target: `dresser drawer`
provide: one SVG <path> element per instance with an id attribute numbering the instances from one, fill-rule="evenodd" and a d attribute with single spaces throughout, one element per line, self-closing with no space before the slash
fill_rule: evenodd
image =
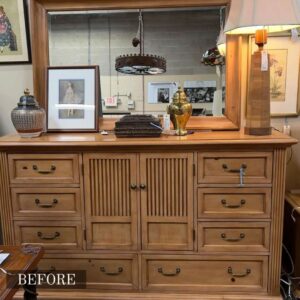
<path id="1" fill-rule="evenodd" d="M 48 221 L 14 221 L 15 232 L 15 236 L 17 245 L 24 244 L 38 244 L 42 245 L 46 249 L 82 249 L 82 230 L 79 222 L 58 221 L 54 222 Z"/>
<path id="2" fill-rule="evenodd" d="M 254 184 L 271 183 L 272 179 L 272 152 L 211 152 L 207 153 L 198 153 L 198 183 L 209 183 L 240 184 L 240 170 L 242 167 L 244 172 L 243 177 L 243 183 L 247 184 L 256 183 Z"/>
<path id="3" fill-rule="evenodd" d="M 231 291 L 235 292 L 250 291 L 266 291 L 267 285 L 267 257 L 241 256 L 238 257 L 234 256 L 223 257 L 213 256 L 175 256 L 171 255 L 149 256 L 144 255 L 143 258 L 143 276 L 142 278 L 143 288 L 149 290 L 164 290 L 171 291 L 178 290 L 182 291 L 189 290 L 187 291 L 195 290 L 211 292 L 220 292 Z"/>
<path id="4" fill-rule="evenodd" d="M 270 218 L 271 200 L 271 189 L 267 188 L 244 188 L 240 189 L 224 188 L 198 188 L 197 194 L 198 200 L 198 218 Z"/>
<path id="5" fill-rule="evenodd" d="M 39 216 L 43 216 L 43 218 L 50 217 L 71 217 L 80 216 L 80 189 L 72 188 L 57 188 L 53 189 L 45 188 L 13 188 L 11 189 L 13 208 L 14 216 L 18 217 Z"/>
<path id="6" fill-rule="evenodd" d="M 12 183 L 67 183 L 74 184 L 79 183 L 79 157 L 75 154 L 38 154 L 34 155 L 28 154 L 14 154 L 8 156 L 9 164 L 9 171 L 11 184 Z"/>
<path id="7" fill-rule="evenodd" d="M 210 252 L 215 251 L 220 251 L 224 252 L 229 251 L 231 252 L 236 251 L 246 251 L 250 252 L 254 251 L 261 252 L 267 252 L 269 249 L 269 236 L 270 226 L 268 222 L 202 222 L 198 224 L 198 251 L 202 252 L 206 251 Z"/>
<path id="8" fill-rule="evenodd" d="M 67 271 L 76 270 L 81 270 L 86 271 L 87 288 L 112 289 L 128 289 L 132 290 L 138 288 L 138 264 L 137 255 L 131 254 L 116 254 L 110 255 L 102 254 L 104 255 L 99 255 L 95 258 L 46 258 L 42 259 L 38 266 L 40 270 L 46 271 L 57 270 L 63 270 Z"/>

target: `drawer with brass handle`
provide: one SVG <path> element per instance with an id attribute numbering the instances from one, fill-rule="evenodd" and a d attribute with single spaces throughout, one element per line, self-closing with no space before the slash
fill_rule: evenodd
<path id="1" fill-rule="evenodd" d="M 201 184 L 207 183 L 214 184 L 234 184 L 242 187 L 248 184 L 271 184 L 272 180 L 272 152 L 211 152 L 207 153 L 198 153 L 198 183 Z"/>
<path id="2" fill-rule="evenodd" d="M 80 222 L 74 221 L 59 221 L 55 222 L 47 221 L 15 221 L 14 224 L 16 236 L 16 244 L 40 244 L 47 249 L 82 249 L 82 231 Z"/>
<path id="3" fill-rule="evenodd" d="M 40 270 L 50 271 L 69 270 L 67 271 L 76 270 L 81 270 L 86 271 L 87 288 L 112 289 L 126 289 L 133 290 L 138 288 L 138 262 L 137 255 L 133 254 L 104 254 L 82 255 L 78 254 L 76 258 L 65 258 L 67 257 L 59 258 L 63 255 L 56 255 L 52 256 L 46 255 L 46 258 L 42 259 L 38 266 Z"/>
<path id="4" fill-rule="evenodd" d="M 79 183 L 79 156 L 76 154 L 34 154 L 36 155 L 28 154 L 8 154 L 10 182 L 14 184 L 29 183 L 54 183 L 58 184 L 62 183 L 77 184 Z"/>
<path id="5" fill-rule="evenodd" d="M 240 189 L 226 188 L 198 188 L 197 193 L 198 219 L 217 218 L 234 218 L 263 219 L 270 218 L 271 202 L 271 188 L 244 188 Z"/>
<path id="6" fill-rule="evenodd" d="M 80 192 L 80 188 L 57 188 L 53 189 L 45 188 L 12 188 L 11 191 L 12 197 L 13 211 L 14 217 L 43 217 L 43 219 L 50 217 L 60 217 L 64 218 L 71 217 L 75 217 L 79 218 L 81 209 Z"/>
<path id="7" fill-rule="evenodd" d="M 237 251 L 248 251 L 269 252 L 269 240 L 270 226 L 269 222 L 198 222 L 198 252 L 204 252 L 219 251 L 223 252 L 230 251 L 230 252 Z"/>
<path id="8" fill-rule="evenodd" d="M 149 290 L 180 291 L 203 291 L 212 292 L 210 291 L 227 292 L 234 291 L 238 288 L 239 292 L 246 291 L 266 291 L 267 287 L 267 263 L 268 261 L 266 256 L 208 256 L 182 255 L 142 255 L 142 281 L 143 289 Z"/>

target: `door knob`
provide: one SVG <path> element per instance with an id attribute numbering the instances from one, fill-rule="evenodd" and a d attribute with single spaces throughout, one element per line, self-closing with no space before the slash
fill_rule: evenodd
<path id="1" fill-rule="evenodd" d="M 131 184 L 130 188 L 131 186 L 131 189 L 135 190 L 137 187 L 137 185 L 135 184 Z"/>
<path id="2" fill-rule="evenodd" d="M 144 184 L 140 184 L 140 188 L 143 189 L 147 188 L 146 187 L 146 185 Z"/>

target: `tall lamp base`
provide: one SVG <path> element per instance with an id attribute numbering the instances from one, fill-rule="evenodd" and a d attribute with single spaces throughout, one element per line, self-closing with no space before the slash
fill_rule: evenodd
<path id="1" fill-rule="evenodd" d="M 262 54 L 261 49 L 253 53 L 251 59 L 250 76 L 248 88 L 247 106 L 246 117 L 245 133 L 251 135 L 271 135 L 270 103 L 270 68 L 266 71 L 262 71 L 261 68 Z M 270 61 L 270 58 L 268 54 L 268 61 Z"/>

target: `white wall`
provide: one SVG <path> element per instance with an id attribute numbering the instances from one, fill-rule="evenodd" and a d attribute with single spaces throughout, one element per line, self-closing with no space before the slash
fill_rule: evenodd
<path id="1" fill-rule="evenodd" d="M 23 94 L 24 89 L 28 88 L 33 92 L 33 84 L 32 65 L 6 65 L 4 66 L 0 66 L 0 135 L 4 135 L 6 134 L 15 132 L 13 125 L 11 121 L 10 116 L 12 109 L 17 106 L 19 99 Z"/>

